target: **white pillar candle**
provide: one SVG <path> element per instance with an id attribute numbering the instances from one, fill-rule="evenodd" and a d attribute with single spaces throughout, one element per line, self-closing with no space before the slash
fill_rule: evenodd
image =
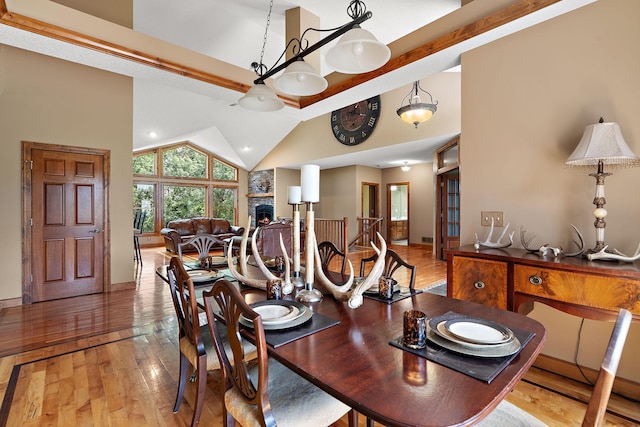
<path id="1" fill-rule="evenodd" d="M 300 204 L 301 202 L 301 187 L 299 186 L 288 186 L 287 192 L 288 198 L 288 204 Z"/>
<path id="2" fill-rule="evenodd" d="M 320 169 L 319 165 L 307 164 L 309 165 L 302 165 L 301 170 L 301 200 L 304 202 L 308 202 L 315 203 L 319 202 L 319 187 Z"/>

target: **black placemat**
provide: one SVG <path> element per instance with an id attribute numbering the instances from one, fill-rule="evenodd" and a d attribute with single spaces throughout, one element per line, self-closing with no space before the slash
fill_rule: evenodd
<path id="1" fill-rule="evenodd" d="M 412 292 L 408 292 L 408 288 L 402 286 L 399 291 L 393 293 L 392 299 L 382 298 L 376 293 L 364 293 L 363 296 L 367 298 L 382 302 L 389 304 L 405 299 L 423 292 L 423 290 L 413 290 Z"/>
<path id="2" fill-rule="evenodd" d="M 340 323 L 339 321 L 317 313 L 314 313 L 310 320 L 302 325 L 290 329 L 278 330 L 265 330 L 265 336 L 266 342 L 270 345 L 275 348 L 320 331 L 336 325 Z"/>
<path id="3" fill-rule="evenodd" d="M 401 336 L 390 341 L 391 345 L 447 367 L 470 376 L 479 380 L 489 383 L 503 370 L 508 366 L 511 362 L 535 335 L 535 333 L 512 328 L 510 328 L 521 343 L 520 350 L 511 355 L 502 357 L 480 357 L 468 356 L 450 351 L 439 346 L 431 341 L 427 341 L 427 347 L 423 349 L 413 349 L 403 345 L 403 337 Z M 447 313 L 452 319 L 462 315 L 455 313 Z M 440 316 L 444 319 L 446 315 Z"/>

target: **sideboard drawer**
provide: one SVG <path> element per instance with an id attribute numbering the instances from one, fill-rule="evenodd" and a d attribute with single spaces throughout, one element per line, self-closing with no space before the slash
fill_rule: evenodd
<path id="1" fill-rule="evenodd" d="M 601 276 L 527 266 L 515 264 L 514 269 L 514 291 L 543 298 L 575 304 L 612 310 L 620 308 L 625 308 L 635 314 L 640 314 L 640 281 L 612 276 Z"/>
<path id="2" fill-rule="evenodd" d="M 469 258 L 467 257 L 454 257 L 453 266 L 452 297 L 459 299 L 466 300 L 507 310 L 507 263 L 498 261 Z"/>

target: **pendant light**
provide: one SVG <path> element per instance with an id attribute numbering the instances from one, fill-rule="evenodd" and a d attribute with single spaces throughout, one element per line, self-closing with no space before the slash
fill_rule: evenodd
<path id="1" fill-rule="evenodd" d="M 436 111 L 438 102 L 434 102 L 430 93 L 423 90 L 419 85 L 419 81 L 415 81 L 413 84 L 412 90 L 404 97 L 401 103 L 401 107 L 397 111 L 397 113 L 404 122 L 411 123 L 417 128 L 419 124 L 430 119 Z M 423 103 L 420 97 L 419 91 L 421 91 L 430 97 L 430 103 Z M 403 106 L 405 100 L 408 100 L 408 104 Z"/>

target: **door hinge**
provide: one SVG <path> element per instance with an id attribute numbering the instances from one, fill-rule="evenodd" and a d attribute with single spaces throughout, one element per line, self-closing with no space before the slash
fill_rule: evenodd
<path id="1" fill-rule="evenodd" d="M 30 225 L 32 228 L 33 224 L 33 218 L 30 218 Z"/>
<path id="2" fill-rule="evenodd" d="M 26 160 L 23 162 L 28 163 L 29 163 L 29 167 L 31 171 L 33 168 L 33 161 L 31 160 Z"/>

